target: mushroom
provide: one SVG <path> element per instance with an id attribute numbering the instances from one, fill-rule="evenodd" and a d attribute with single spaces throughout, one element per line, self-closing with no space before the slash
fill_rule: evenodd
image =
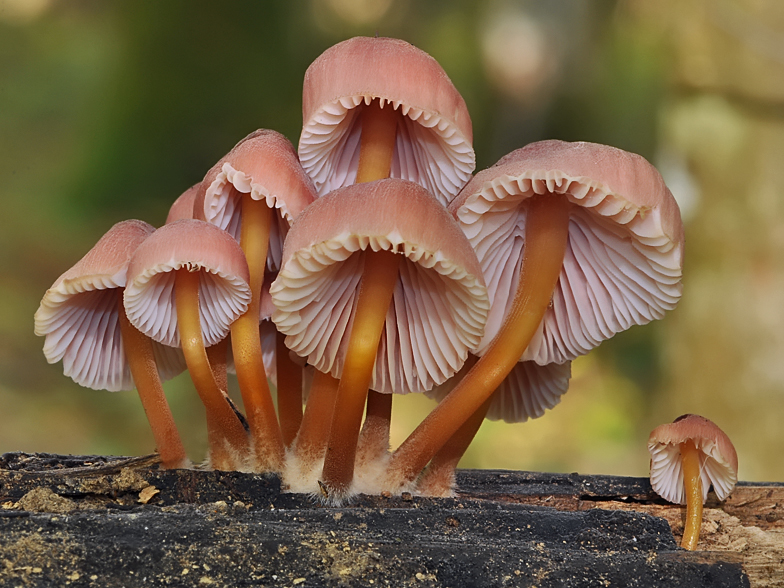
<path id="1" fill-rule="evenodd" d="M 316 59 L 306 71 L 303 89 L 303 127 L 299 144 L 300 159 L 322 195 L 341 187 L 388 178 L 401 178 L 420 183 L 445 205 L 467 181 L 475 165 L 470 118 L 464 101 L 439 64 L 423 51 L 399 39 L 356 37 L 333 46 Z M 366 254 L 373 259 L 367 265 L 360 289 L 375 292 L 370 296 L 361 297 L 357 315 L 384 316 L 398 273 L 399 257 L 380 251 Z M 367 425 L 363 440 L 371 445 L 369 453 L 379 455 L 388 451 L 388 432 L 392 397 L 365 391 L 361 395 L 367 396 Z M 334 393 L 336 383 L 323 381 L 328 376 L 316 374 L 312 403 L 319 406 L 330 406 L 330 398 L 320 399 L 317 395 Z M 319 427 L 319 419 L 309 417 L 307 407 L 301 434 L 308 439 L 315 439 L 311 426 Z M 371 362 L 375 352 L 367 350 L 365 360 Z M 334 410 L 342 412 L 342 396 Z"/>
<path id="2" fill-rule="evenodd" d="M 243 469 L 249 456 L 248 436 L 241 421 L 218 384 L 208 359 L 205 347 L 217 344 L 227 336 L 231 323 L 246 310 L 251 296 L 248 284 L 248 267 L 239 245 L 228 233 L 203 221 L 184 219 L 161 227 L 139 246 L 130 261 L 128 269 L 128 282 L 124 296 L 125 309 L 131 323 L 140 331 L 163 345 L 182 348 L 191 378 L 206 409 L 211 465 L 217 469 Z"/>
<path id="3" fill-rule="evenodd" d="M 677 205 L 656 169 L 640 156 L 600 144 L 542 141 L 512 152 L 490 168 L 478 173 L 449 206 L 476 251 L 487 284 L 491 307 L 485 334 L 475 353 L 482 356 L 468 374 L 403 443 L 393 455 L 389 468 L 393 487 L 403 487 L 411 481 L 464 422 L 485 402 L 519 360 L 531 360 L 541 365 L 563 363 L 585 353 L 615 333 L 660 317 L 675 306 L 681 295 L 683 229 Z"/>
<path id="4" fill-rule="evenodd" d="M 420 392 L 442 382 L 458 370 L 481 337 L 488 303 L 475 254 L 450 214 L 422 187 L 408 181 L 388 179 L 338 189 L 314 202 L 295 221 L 286 240 L 281 271 L 269 290 L 276 308 L 272 318 L 285 337 L 287 346 L 319 370 L 340 379 L 321 482 L 330 500 L 339 500 L 351 493 L 356 447 L 368 387 L 385 394 L 406 391 Z M 374 260 L 381 254 L 394 258 L 400 269 L 389 284 L 363 279 L 379 270 Z M 308 408 L 316 391 L 311 390 Z"/>
<path id="5" fill-rule="evenodd" d="M 315 197 L 315 190 L 310 179 L 302 169 L 291 143 L 279 133 L 269 130 L 257 130 L 241 141 L 207 173 L 194 203 L 194 217 L 212 223 L 229 232 L 239 241 L 248 263 L 252 296 L 247 312 L 231 325 L 231 340 L 235 367 L 251 432 L 257 462 L 255 469 L 262 471 L 279 471 L 283 463 L 284 443 L 269 389 L 262 355 L 259 328 L 260 300 L 266 269 L 274 273 L 278 270 L 283 242 L 290 223 Z M 301 371 L 298 367 L 285 361 L 285 356 L 281 356 L 281 365 L 287 373 L 279 374 L 278 395 L 292 397 L 281 402 L 281 418 L 287 431 L 296 426 L 301 414 L 301 382 L 297 389 L 297 374 L 287 372 Z"/>
<path id="6" fill-rule="evenodd" d="M 651 455 L 650 476 L 652 489 L 667 501 L 687 505 L 685 523 L 681 546 L 688 550 L 696 549 L 699 537 L 703 507 L 711 484 L 719 500 L 725 500 L 737 482 L 738 458 L 734 447 L 727 435 L 713 422 L 699 415 L 687 414 L 679 417 L 671 423 L 658 426 L 651 432 L 648 442 L 648 449 Z"/>
<path id="7" fill-rule="evenodd" d="M 63 361 L 64 374 L 82 386 L 110 391 L 128 390 L 136 387 L 151 428 L 163 466 L 167 468 L 186 467 L 189 463 L 160 381 L 178 375 L 184 368 L 184 360 L 178 351 L 152 341 L 131 326 L 126 317 L 122 301 L 130 258 L 139 245 L 153 233 L 154 227 L 142 221 L 129 220 L 115 224 L 80 261 L 58 278 L 44 296 L 35 315 L 35 334 L 45 336 L 44 353 L 49 363 Z"/>

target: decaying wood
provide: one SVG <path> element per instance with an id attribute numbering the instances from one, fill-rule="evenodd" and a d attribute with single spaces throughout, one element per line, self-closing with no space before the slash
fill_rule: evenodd
<path id="1" fill-rule="evenodd" d="M 142 583 L 172 585 L 326 586 L 339 585 L 388 586 L 749 586 L 784 586 L 783 520 L 784 486 L 740 485 L 725 503 L 708 502 L 699 552 L 686 552 L 676 547 L 682 527 L 682 509 L 657 499 L 646 479 L 470 470 L 459 474 L 461 492 L 455 499 L 431 499 L 407 495 L 399 497 L 360 497 L 343 508 L 324 507 L 311 497 L 282 493 L 276 477 L 224 472 L 158 469 L 153 458 L 85 458 L 43 455 L 6 454 L 0 458 L 0 585 L 124 586 Z"/>

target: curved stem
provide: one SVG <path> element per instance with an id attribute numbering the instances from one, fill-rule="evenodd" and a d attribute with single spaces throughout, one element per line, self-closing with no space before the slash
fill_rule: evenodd
<path id="1" fill-rule="evenodd" d="M 684 482 L 687 504 L 686 518 L 681 546 L 688 550 L 695 550 L 699 539 L 703 508 L 703 491 L 700 470 L 700 452 L 691 440 L 680 444 Z"/>
<path id="2" fill-rule="evenodd" d="M 272 212 L 263 201 L 254 201 L 250 194 L 242 194 L 242 207 L 241 246 L 245 253 L 250 272 L 251 302 L 246 312 L 231 325 L 232 346 L 237 377 L 250 429 L 257 469 L 264 471 L 280 471 L 283 465 L 284 445 L 263 363 L 259 330 L 259 305 L 266 264 L 270 225 L 272 221 Z"/>
<path id="3" fill-rule="evenodd" d="M 203 341 L 199 312 L 199 282 L 200 272 L 184 268 L 177 270 L 175 280 L 175 297 L 178 325 L 182 348 L 189 371 L 197 391 L 206 409 L 211 462 L 214 467 L 222 469 L 235 469 L 248 454 L 248 438 L 243 426 L 218 385 L 209 362 Z M 230 449 L 227 453 L 226 443 Z"/>
<path id="4" fill-rule="evenodd" d="M 163 467 L 168 469 L 175 468 L 188 467 L 189 462 L 164 392 L 158 371 L 151 340 L 135 328 L 127 318 L 123 302 L 122 290 L 118 288 L 118 309 L 120 329 L 126 358 L 143 407 L 153 434 Z"/>
<path id="5" fill-rule="evenodd" d="M 364 251 L 365 261 L 341 379 L 338 390 L 322 477 L 322 482 L 330 497 L 341 497 L 348 493 L 353 476 L 356 448 L 364 406 L 374 367 L 377 352 L 387 313 L 397 279 L 400 256 L 390 251 Z"/>
<path id="6" fill-rule="evenodd" d="M 561 270 L 568 239 L 569 210 L 571 205 L 562 197 L 550 195 L 532 197 L 527 204 L 525 246 L 518 285 L 511 307 L 500 330 L 484 354 L 466 376 L 453 390 L 425 419 L 403 443 L 393 455 L 389 473 L 392 485 L 402 487 L 414 480 L 436 453 L 485 401 L 501 383 L 521 357 L 539 326 L 548 307 Z"/>
<path id="7" fill-rule="evenodd" d="M 452 495 L 455 479 L 455 472 L 458 465 L 480 428 L 486 416 L 493 398 L 492 393 L 487 399 L 447 441 L 431 460 L 423 474 L 417 482 L 417 492 L 423 495 L 448 497 Z M 477 362 L 477 357 L 470 354 L 463 368 L 455 377 L 463 377 L 473 366 Z"/>
<path id="8" fill-rule="evenodd" d="M 293 442 L 301 425 L 303 416 L 302 403 L 302 367 L 291 360 L 289 349 L 285 345 L 285 335 L 276 331 L 277 398 L 278 410 L 280 418 L 280 425 L 283 441 L 286 446 L 290 446 Z"/>

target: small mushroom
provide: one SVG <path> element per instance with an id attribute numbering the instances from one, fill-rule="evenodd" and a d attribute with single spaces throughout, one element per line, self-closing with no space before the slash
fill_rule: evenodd
<path id="1" fill-rule="evenodd" d="M 124 296 L 125 309 L 130 322 L 140 331 L 159 343 L 173 347 L 181 347 L 193 382 L 206 409 L 211 463 L 217 469 L 243 469 L 249 456 L 248 436 L 241 421 L 216 380 L 205 349 L 225 339 L 234 320 L 246 311 L 250 298 L 247 263 L 237 242 L 226 232 L 203 221 L 185 219 L 160 227 L 138 247 L 130 261 L 128 269 L 128 283 Z"/>
<path id="2" fill-rule="evenodd" d="M 165 224 L 170 224 L 178 220 L 189 219 L 193 219 L 193 211 L 194 201 L 200 188 L 200 184 L 195 184 L 179 196 L 171 206 L 166 219 Z"/>
<path id="3" fill-rule="evenodd" d="M 136 387 L 152 430 L 163 465 L 168 468 L 184 467 L 189 464 L 160 381 L 172 378 L 186 368 L 180 351 L 152 341 L 129 324 L 123 307 L 122 296 L 127 280 L 127 269 L 131 257 L 141 243 L 153 233 L 154 227 L 142 221 L 130 220 L 115 224 L 80 261 L 58 278 L 44 296 L 35 315 L 35 334 L 45 337 L 44 353 L 50 364 L 63 360 L 64 373 L 82 386 L 110 391 L 128 390 Z"/>
<path id="4" fill-rule="evenodd" d="M 651 455 L 650 476 L 652 489 L 667 501 L 687 505 L 684 531 L 681 546 L 688 550 L 696 549 L 699 537 L 703 507 L 711 484 L 719 500 L 725 500 L 737 482 L 738 458 L 734 447 L 727 435 L 713 422 L 699 415 L 687 414 L 679 417 L 671 423 L 658 426 L 650 434 L 647 446 Z"/>

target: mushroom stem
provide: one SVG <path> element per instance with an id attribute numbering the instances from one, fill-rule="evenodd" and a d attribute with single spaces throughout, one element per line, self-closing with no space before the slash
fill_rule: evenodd
<path id="1" fill-rule="evenodd" d="M 250 430 L 256 463 L 255 467 L 263 471 L 280 471 L 283 465 L 284 445 L 263 363 L 259 330 L 259 306 L 266 262 L 272 212 L 264 201 L 254 200 L 250 194 L 242 194 L 242 221 L 240 243 L 248 262 L 252 298 L 246 312 L 231 325 L 232 345 L 236 372 Z"/>
<path id="2" fill-rule="evenodd" d="M 158 371 L 151 340 L 135 328 L 128 320 L 123 303 L 122 289 L 118 289 L 118 307 L 119 321 L 124 349 L 134 382 L 151 428 L 163 467 L 168 469 L 188 467 L 189 462 L 164 392 Z"/>
<path id="3" fill-rule="evenodd" d="M 248 438 L 244 427 L 219 387 L 209 362 L 203 341 L 199 311 L 199 282 L 200 272 L 182 268 L 176 271 L 175 284 L 175 299 L 178 325 L 182 348 L 188 369 L 197 391 L 206 409 L 211 464 L 218 469 L 235 469 L 248 454 Z"/>
<path id="4" fill-rule="evenodd" d="M 364 251 L 364 269 L 358 292 L 354 318 L 337 395 L 324 467 L 322 474 L 322 482 L 330 498 L 341 498 L 348 493 L 353 477 L 356 448 L 364 406 L 373 371 L 380 338 L 384 327 L 387 313 L 397 279 L 400 256 L 391 251 Z"/>
<path id="5" fill-rule="evenodd" d="M 500 384 L 520 359 L 537 330 L 549 305 L 562 267 L 568 239 L 569 213 L 571 205 L 565 198 L 544 195 L 532 197 L 528 202 L 525 229 L 525 245 L 517 289 L 504 323 L 484 354 L 452 391 L 423 421 L 401 445 L 393 455 L 389 471 L 391 483 L 402 487 L 414 480 L 436 453 L 477 410 Z"/>
<path id="6" fill-rule="evenodd" d="M 289 447 L 294 440 L 301 425 L 303 416 L 302 405 L 302 368 L 291 360 L 289 349 L 285 345 L 285 335 L 276 331 L 276 357 L 277 379 L 277 402 L 280 421 L 280 426 L 284 444 Z"/>
<path id="7" fill-rule="evenodd" d="M 299 432 L 294 442 L 294 454 L 299 462 L 302 471 L 306 471 L 313 467 L 317 461 L 323 459 L 329 435 L 339 382 L 329 374 L 316 370 L 313 379 Z"/>
<path id="8" fill-rule="evenodd" d="M 455 481 L 455 470 L 480 428 L 486 416 L 493 398 L 491 394 L 487 399 L 455 433 L 434 456 L 417 482 L 417 492 L 422 495 L 448 497 L 453 495 L 453 489 Z M 473 367 L 478 358 L 471 353 L 460 373 L 460 377 Z"/>
<path id="9" fill-rule="evenodd" d="M 368 394 L 364 422 L 361 430 L 357 448 L 357 454 L 355 462 L 365 464 L 377 461 L 389 453 L 390 429 L 393 394 L 385 394 L 370 390 Z"/>
<path id="10" fill-rule="evenodd" d="M 687 509 L 681 547 L 688 550 L 695 550 L 699 539 L 703 508 L 703 491 L 700 470 L 700 453 L 693 441 L 687 441 L 680 444 Z"/>
<path id="11" fill-rule="evenodd" d="M 445 497 L 454 496 L 453 491 L 457 466 L 479 430 L 484 420 L 492 400 L 492 396 L 480 406 L 435 455 L 417 484 L 417 493 L 427 496 L 438 496 Z"/>
<path id="12" fill-rule="evenodd" d="M 398 116 L 391 103 L 388 103 L 386 108 L 381 107 L 379 99 L 375 99 L 364 108 L 360 116 L 362 129 L 361 134 L 360 153 L 356 179 L 355 183 L 369 182 L 389 177 L 395 144 Z"/>

